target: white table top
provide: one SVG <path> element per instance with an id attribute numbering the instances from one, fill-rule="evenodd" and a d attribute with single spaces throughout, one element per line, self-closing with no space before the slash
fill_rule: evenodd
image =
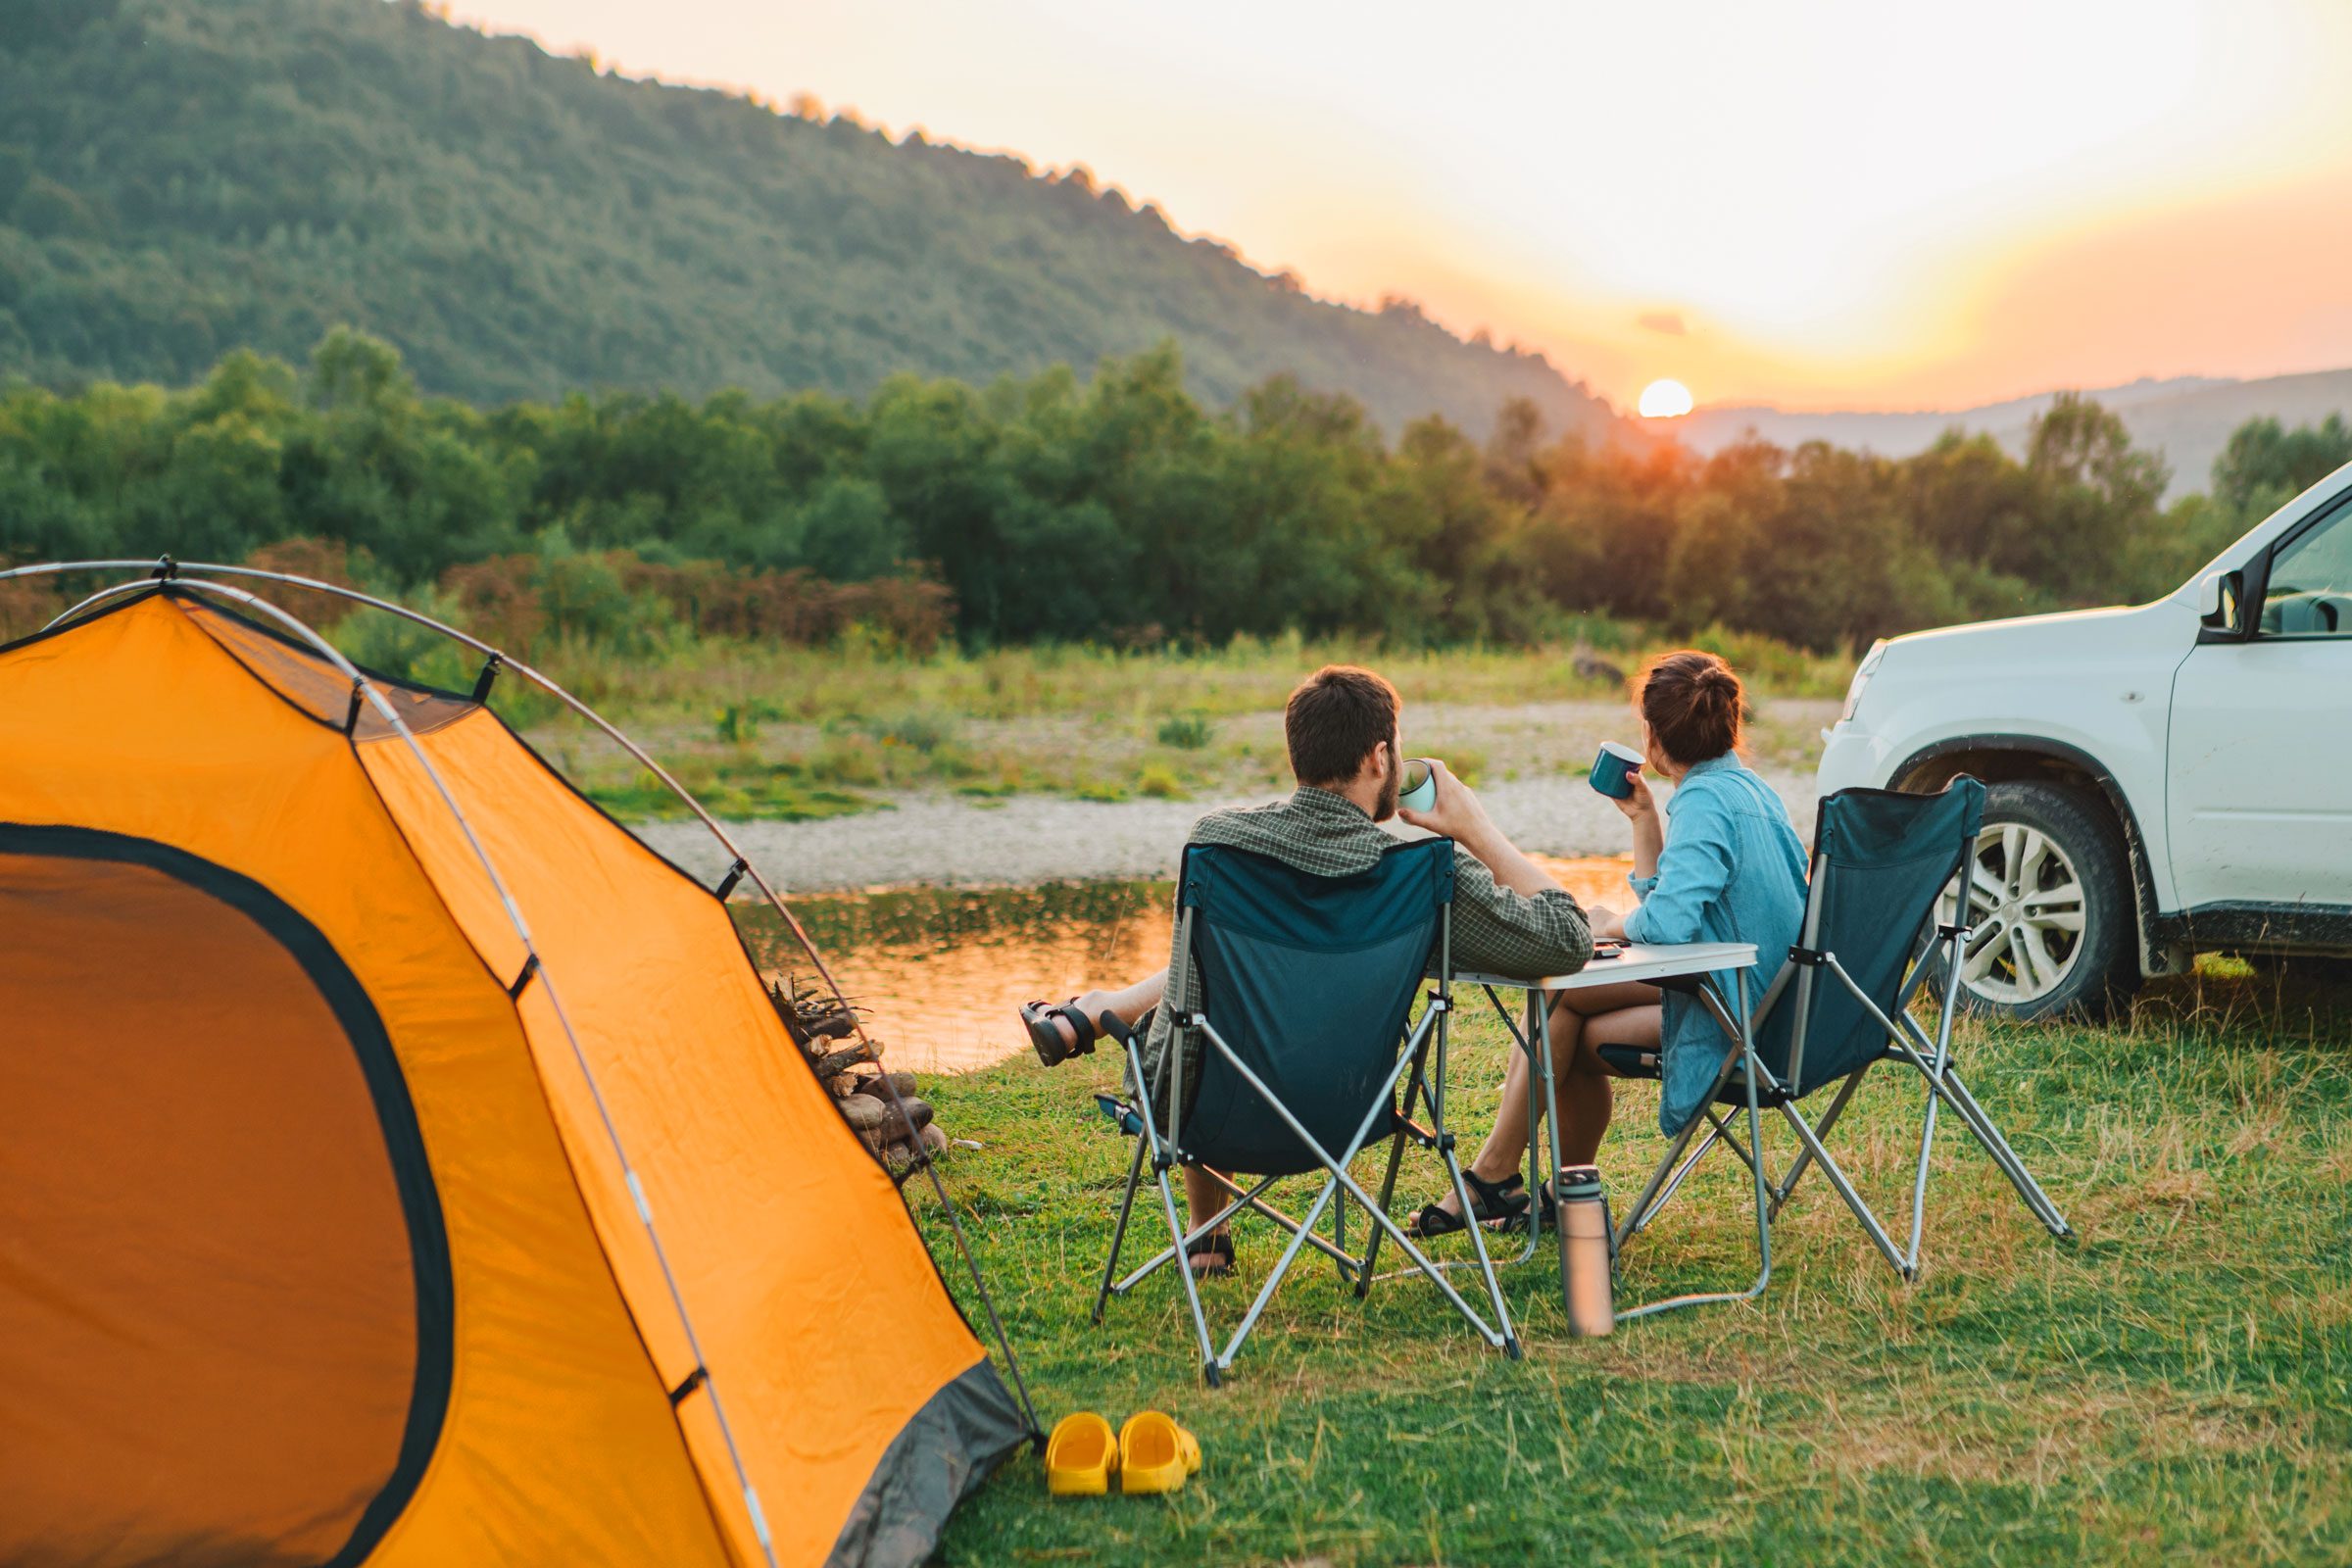
<path id="1" fill-rule="evenodd" d="M 1454 983 L 1545 992 L 1558 992 L 1626 982 L 1648 981 L 1751 966 L 1758 955 L 1755 945 L 1740 943 L 1700 943 L 1680 945 L 1630 944 L 1615 958 L 1596 958 L 1578 973 L 1530 980 L 1476 972 L 1456 971 Z"/>

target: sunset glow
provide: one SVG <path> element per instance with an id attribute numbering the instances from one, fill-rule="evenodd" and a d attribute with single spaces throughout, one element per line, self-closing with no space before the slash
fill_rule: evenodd
<path id="1" fill-rule="evenodd" d="M 891 129 L 1023 155 L 1042 169 L 1085 163 L 1099 180 L 1159 204 L 1184 231 L 1220 236 L 1264 270 L 1294 269 L 1315 294 L 1361 304 L 1404 294 L 1448 327 L 1541 350 L 1621 405 L 1632 402 L 1670 343 L 1678 372 L 1717 401 L 1826 407 L 1951 407 L 2043 388 L 2186 373 L 2260 375 L 2352 365 L 2352 294 L 2341 282 L 2352 246 L 2352 7 L 2322 0 L 2137 0 L 2125 4 L 1992 0 L 1963 13 L 1854 0 L 1785 6 L 1360 8 L 1340 27 L 1326 9 L 1208 0 L 1181 11 L 1051 0 L 877 8 L 848 0 L 774 6 L 744 0 L 458 0 L 459 19 L 596 53 L 613 70 L 749 88 L 780 103 L 803 91 Z"/>
<path id="2" fill-rule="evenodd" d="M 1693 407 L 1692 393 L 1681 382 L 1673 379 L 1661 379 L 1652 382 L 1643 389 L 1639 399 L 1639 412 L 1642 416 L 1656 418 L 1679 416 L 1690 413 Z"/>

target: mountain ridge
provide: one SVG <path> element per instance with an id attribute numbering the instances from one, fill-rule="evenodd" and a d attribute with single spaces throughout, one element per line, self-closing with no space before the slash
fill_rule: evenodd
<path id="1" fill-rule="evenodd" d="M 0 372 L 57 384 L 94 378 L 186 382 L 231 346 L 299 358 L 327 326 L 348 321 L 396 343 L 426 388 L 488 404 L 597 387 L 861 396 L 900 371 L 983 383 L 1179 344 L 1194 390 L 1221 405 L 1276 373 L 1355 398 L 1391 432 L 1428 412 L 1483 434 L 1507 399 L 1531 398 L 1553 429 L 1598 435 L 1617 424 L 1614 410 L 1543 357 L 1455 336 L 1401 300 L 1373 313 L 1309 295 L 1289 272 L 1268 274 L 1078 170 L 1040 176 L 1024 161 L 909 135 L 898 142 L 846 117 L 806 121 L 732 92 L 613 76 L 525 39 L 458 26 L 406 0 L 23 0 L 0 13 Z"/>
<path id="2" fill-rule="evenodd" d="M 2352 416 L 2352 368 L 2244 379 L 2196 376 L 2141 379 L 2082 393 L 2119 414 L 2135 447 L 2162 452 L 2173 470 L 2165 501 L 2206 488 L 2213 462 L 2240 423 L 2269 416 L 2289 426 L 2318 423 L 2332 412 Z M 2015 456 L 2025 452 L 2033 419 L 2060 394 L 2054 390 L 1954 411 L 1784 411 L 1772 406 L 1708 406 L 1672 421 L 1655 421 L 1662 429 L 1702 454 L 1718 452 L 1753 431 L 1763 439 L 1788 447 L 1815 439 L 1898 459 L 1927 449 L 1948 428 L 1991 435 Z"/>

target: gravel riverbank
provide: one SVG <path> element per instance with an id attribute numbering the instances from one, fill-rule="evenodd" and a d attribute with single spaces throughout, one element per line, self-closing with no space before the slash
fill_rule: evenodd
<path id="1" fill-rule="evenodd" d="M 1190 826 L 1206 810 L 1273 799 L 1271 792 L 1224 800 L 1091 802 L 1039 794 L 987 802 L 942 793 L 890 796 L 889 809 L 821 821 L 729 823 L 729 830 L 753 860 L 786 892 L 811 893 L 911 885 L 1026 885 L 1054 880 L 1171 876 Z M 1479 792 L 1498 824 L 1527 851 L 1562 858 L 1624 854 L 1625 820 L 1578 775 L 1496 782 Z M 726 869 L 728 856 L 698 823 L 652 823 L 636 827 L 650 846 L 707 881 L 715 883 Z M 1767 766 L 1761 770 L 1787 803 L 1798 831 L 1809 835 L 1815 802 L 1811 772 Z"/>

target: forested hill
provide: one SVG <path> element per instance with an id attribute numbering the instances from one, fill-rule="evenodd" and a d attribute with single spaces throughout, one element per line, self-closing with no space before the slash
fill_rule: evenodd
<path id="1" fill-rule="evenodd" d="M 193 380 L 232 346 L 300 358 L 330 324 L 352 322 L 396 343 L 426 389 L 487 403 L 593 387 L 863 393 L 899 370 L 980 381 L 1178 342 L 1193 389 L 1219 404 L 1276 372 L 1357 397 L 1390 430 L 1432 411 L 1483 434 L 1506 398 L 1531 397 L 1557 430 L 1599 429 L 1612 416 L 1542 359 L 1458 340 L 1404 305 L 1371 314 L 1318 301 L 1078 175 L 1041 178 L 1016 160 L 888 138 L 848 120 L 801 118 L 721 93 L 625 81 L 529 43 L 456 27 L 406 0 L 5 0 L 0 5 L 0 378 Z"/>

